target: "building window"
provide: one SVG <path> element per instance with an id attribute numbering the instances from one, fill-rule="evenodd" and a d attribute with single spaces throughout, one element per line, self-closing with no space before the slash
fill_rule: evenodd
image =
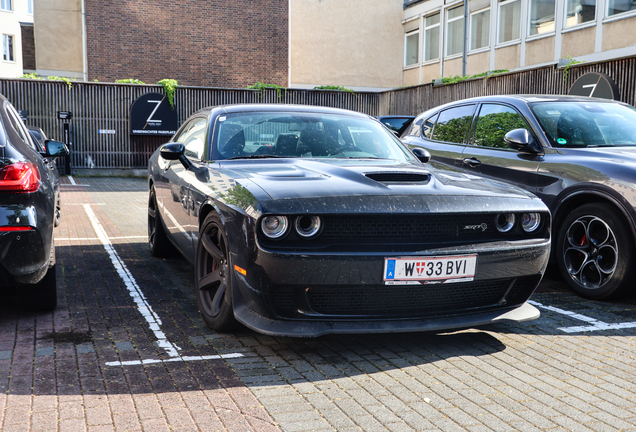
<path id="1" fill-rule="evenodd" d="M 565 27 L 569 27 L 595 20 L 596 6 L 596 0 L 566 0 L 566 10 Z"/>
<path id="2" fill-rule="evenodd" d="M 28 0 L 28 14 L 33 15 L 33 0 Z"/>
<path id="3" fill-rule="evenodd" d="M 447 10 L 447 40 L 446 55 L 448 56 L 461 53 L 463 52 L 464 44 L 464 5 Z"/>
<path id="4" fill-rule="evenodd" d="M 529 36 L 553 32 L 555 31 L 555 14 L 556 0 L 530 0 L 530 15 Z"/>
<path id="5" fill-rule="evenodd" d="M 440 33 L 440 12 L 425 18 L 424 61 L 439 59 Z"/>
<path id="6" fill-rule="evenodd" d="M 13 11 L 13 9 L 12 0 L 0 0 L 0 10 Z"/>
<path id="7" fill-rule="evenodd" d="M 13 62 L 15 61 L 14 52 L 14 35 L 6 35 L 2 34 L 3 56 L 3 60 Z"/>
<path id="8" fill-rule="evenodd" d="M 610 16 L 626 12 L 633 10 L 636 10 L 636 3 L 632 1 L 628 0 L 608 0 L 608 16 Z"/>
<path id="9" fill-rule="evenodd" d="M 419 47 L 419 30 L 415 30 L 410 32 L 405 35 L 405 66 L 416 65 L 419 61 L 418 57 Z"/>
<path id="10" fill-rule="evenodd" d="M 521 3 L 520 0 L 499 0 L 499 7 L 498 38 L 498 43 L 504 43 L 509 41 L 518 40 L 520 37 L 520 7 Z"/>
<path id="11" fill-rule="evenodd" d="M 489 46 L 490 42 L 489 40 L 490 20 L 490 9 L 486 9 L 472 14 L 470 20 L 470 49 L 473 50 Z"/>

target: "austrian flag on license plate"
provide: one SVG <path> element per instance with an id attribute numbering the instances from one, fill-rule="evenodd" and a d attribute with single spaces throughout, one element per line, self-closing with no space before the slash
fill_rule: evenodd
<path id="1" fill-rule="evenodd" d="M 470 281 L 474 279 L 477 259 L 477 255 L 462 255 L 458 256 L 418 257 L 385 258 L 384 275 L 383 279 L 386 285 L 411 284 L 444 283 Z"/>

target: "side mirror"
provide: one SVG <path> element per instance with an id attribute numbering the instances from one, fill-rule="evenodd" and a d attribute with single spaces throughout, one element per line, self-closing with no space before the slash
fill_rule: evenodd
<path id="1" fill-rule="evenodd" d="M 421 161 L 419 162 L 425 163 L 429 162 L 432 156 L 431 155 L 429 151 L 420 147 L 416 147 L 411 149 L 412 153 Z"/>
<path id="2" fill-rule="evenodd" d="M 41 155 L 46 158 L 51 157 L 60 157 L 69 155 L 69 150 L 66 144 L 58 141 L 52 140 L 46 140 L 44 144 L 45 150 Z"/>
<path id="3" fill-rule="evenodd" d="M 179 160 L 187 170 L 189 168 L 193 165 L 192 164 L 185 155 L 185 146 L 180 143 L 169 143 L 161 146 L 160 149 L 160 153 L 161 157 L 167 160 Z"/>
<path id="4" fill-rule="evenodd" d="M 536 153 L 534 154 L 542 153 L 542 150 L 534 138 L 529 131 L 523 128 L 519 128 L 509 131 L 504 137 L 505 141 L 509 147 L 518 151 L 526 153 Z"/>

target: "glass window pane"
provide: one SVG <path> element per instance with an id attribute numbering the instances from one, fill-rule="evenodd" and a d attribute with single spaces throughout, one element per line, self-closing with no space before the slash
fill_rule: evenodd
<path id="1" fill-rule="evenodd" d="M 529 36 L 551 32 L 555 31 L 555 0 L 531 0 L 530 5 L 530 23 Z"/>
<path id="2" fill-rule="evenodd" d="M 485 47 L 489 45 L 490 9 L 485 11 L 471 15 L 471 42 L 470 49 L 473 50 Z"/>
<path id="3" fill-rule="evenodd" d="M 449 10 L 448 13 L 447 34 L 447 44 L 446 55 L 453 55 L 463 52 L 464 34 L 464 21 L 463 16 L 465 7 L 461 6 Z"/>
<path id="4" fill-rule="evenodd" d="M 568 27 L 596 20 L 595 19 L 596 5 L 596 0 L 567 0 L 566 17 L 566 27 Z"/>
<path id="5" fill-rule="evenodd" d="M 469 105 L 448 109 L 440 113 L 438 120 L 433 131 L 433 140 L 455 143 L 464 143 L 467 130 L 472 121 L 475 105 Z"/>
<path id="6" fill-rule="evenodd" d="M 636 9 L 636 3 L 632 1 L 628 0 L 608 0 L 608 16 L 610 16 L 621 13 Z"/>
<path id="7" fill-rule="evenodd" d="M 33 14 L 33 0 L 28 0 L 28 14 Z"/>
<path id="8" fill-rule="evenodd" d="M 406 39 L 406 51 L 405 66 L 413 65 L 418 63 L 419 39 L 419 32 L 415 32 L 413 33 L 407 34 Z"/>
<path id="9" fill-rule="evenodd" d="M 438 13 L 427 17 L 426 16 L 425 23 L 426 27 L 429 27 L 433 25 L 441 23 L 440 22 L 440 14 Z"/>
<path id="10" fill-rule="evenodd" d="M 524 118 L 514 109 L 506 106 L 494 104 L 486 104 L 481 107 L 475 133 L 475 145 L 480 146 L 500 148 L 509 148 L 504 139 L 505 134 L 510 131 L 519 128 L 530 130 Z"/>
<path id="11" fill-rule="evenodd" d="M 437 114 L 435 114 L 435 115 L 424 122 L 422 126 L 422 135 L 427 138 L 431 139 L 432 138 L 433 126 L 434 126 L 437 119 Z"/>
<path id="12" fill-rule="evenodd" d="M 500 4 L 499 17 L 498 43 L 502 43 L 519 39 L 520 37 L 520 0 L 504 4 Z"/>
<path id="13" fill-rule="evenodd" d="M 426 61 L 440 58 L 439 57 L 439 45 L 440 41 L 439 36 L 440 27 L 438 26 L 426 30 L 425 35 L 425 52 L 424 56 Z"/>

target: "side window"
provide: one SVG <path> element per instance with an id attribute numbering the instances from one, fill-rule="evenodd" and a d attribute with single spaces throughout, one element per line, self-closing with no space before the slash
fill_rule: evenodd
<path id="1" fill-rule="evenodd" d="M 509 148 L 504 139 L 505 134 L 513 129 L 522 128 L 530 130 L 529 126 L 522 116 L 514 109 L 507 106 L 495 104 L 485 104 L 481 107 L 475 131 L 474 144 L 478 146 L 500 148 Z"/>
<path id="2" fill-rule="evenodd" d="M 422 129 L 422 136 L 426 138 L 431 139 L 432 138 L 433 130 L 434 125 L 437 120 L 438 114 L 435 114 L 435 115 L 426 120 L 423 124 Z"/>
<path id="3" fill-rule="evenodd" d="M 7 107 L 8 116 L 11 124 L 22 140 L 28 145 L 34 149 L 36 149 L 35 145 L 31 141 L 30 136 L 19 115 L 12 105 L 8 104 Z"/>
<path id="4" fill-rule="evenodd" d="M 468 105 L 448 109 L 441 112 L 434 129 L 432 139 L 434 140 L 455 143 L 464 143 L 467 131 L 472 122 L 473 116 L 475 109 L 475 105 Z"/>
<path id="5" fill-rule="evenodd" d="M 204 154 L 205 140 L 207 128 L 207 122 L 205 118 L 197 118 L 192 121 L 186 133 L 182 134 L 179 138 L 179 142 L 185 145 L 185 156 L 199 160 L 202 160 Z"/>

